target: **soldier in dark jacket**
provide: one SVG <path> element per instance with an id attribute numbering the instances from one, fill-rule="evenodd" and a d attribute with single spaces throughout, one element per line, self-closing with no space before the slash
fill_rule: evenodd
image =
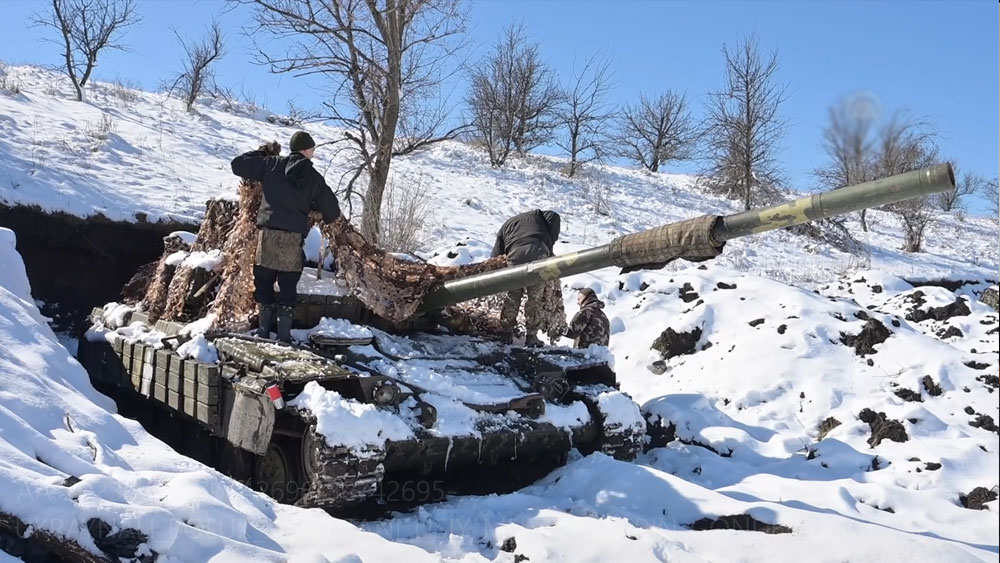
<path id="1" fill-rule="evenodd" d="M 579 311 L 570 322 L 565 335 L 574 339 L 574 347 L 579 348 L 586 348 L 593 344 L 604 346 L 609 345 L 610 331 L 610 322 L 603 310 L 604 304 L 590 288 L 580 289 L 578 296 Z"/>
<path id="2" fill-rule="evenodd" d="M 299 131 L 292 135 L 289 145 L 290 153 L 287 157 L 278 156 L 281 147 L 270 146 L 271 151 L 261 150 L 245 153 L 232 160 L 232 171 L 236 175 L 262 183 L 263 195 L 258 214 L 257 225 L 259 229 L 254 266 L 254 296 L 259 305 L 259 321 L 258 336 L 265 338 L 270 337 L 270 328 L 276 317 L 278 339 L 287 342 L 291 340 L 290 332 L 296 297 L 296 287 L 302 272 L 304 257 L 302 244 L 310 228 L 308 215 L 311 210 L 319 211 L 328 223 L 341 215 L 338 201 L 320 173 L 314 167 L 312 161 L 316 144 L 308 133 Z M 277 295 L 273 289 L 276 281 L 279 288 Z"/>
<path id="3" fill-rule="evenodd" d="M 560 215 L 553 211 L 543 211 L 538 209 L 511 217 L 499 229 L 491 256 L 506 255 L 508 263 L 512 265 L 522 264 L 553 256 L 553 246 L 560 234 Z M 513 335 L 522 298 L 527 293 L 525 308 L 526 346 L 538 346 L 542 344 L 537 335 L 541 322 L 540 315 L 543 302 L 543 293 L 544 285 L 538 285 L 523 289 L 517 289 L 507 293 L 501 311 L 501 322 L 506 330 L 508 340 Z"/>

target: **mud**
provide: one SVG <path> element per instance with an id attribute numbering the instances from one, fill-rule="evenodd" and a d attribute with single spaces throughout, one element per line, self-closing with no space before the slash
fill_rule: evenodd
<path id="1" fill-rule="evenodd" d="M 919 392 L 916 392 L 907 388 L 899 388 L 894 391 L 894 394 L 901 399 L 908 402 L 922 402 L 922 398 Z"/>
<path id="2" fill-rule="evenodd" d="M 869 319 L 865 324 L 861 332 L 856 335 L 852 335 L 842 332 L 840 336 L 840 342 L 845 345 L 855 348 L 856 355 L 861 356 L 878 353 L 873 347 L 886 341 L 892 333 L 886 326 L 876 319 Z"/>
<path id="3" fill-rule="evenodd" d="M 699 295 L 694 290 L 690 283 L 686 282 L 681 288 L 679 293 L 679 297 L 686 303 L 689 303 L 698 299 L 699 299 Z"/>
<path id="4" fill-rule="evenodd" d="M 738 515 L 731 515 L 721 516 L 715 519 L 709 518 L 702 518 L 688 525 L 689 529 L 698 531 L 713 530 L 742 531 L 747 531 L 762 532 L 768 534 L 784 534 L 794 532 L 790 527 L 762 522 L 747 514 L 740 514 Z"/>
<path id="5" fill-rule="evenodd" d="M 678 356 L 690 354 L 696 351 L 697 344 L 702 334 L 702 329 L 698 327 L 689 332 L 676 332 L 672 328 L 668 328 L 659 335 L 651 345 L 651 349 L 660 352 L 663 358 L 667 359 Z"/>
<path id="6" fill-rule="evenodd" d="M 866 408 L 859 413 L 858 418 L 868 424 L 871 430 L 871 435 L 868 441 L 869 446 L 873 448 L 878 446 L 882 441 L 887 439 L 893 441 L 902 443 L 908 441 L 909 437 L 903 425 L 900 421 L 892 419 L 888 419 L 884 412 L 875 412 L 870 409 Z"/>
<path id="7" fill-rule="evenodd" d="M 922 299 L 918 306 L 905 315 L 906 320 L 918 323 L 930 319 L 941 321 L 958 316 L 966 316 L 971 314 L 967 301 L 963 298 L 959 297 L 951 304 L 939 307 L 931 307 L 925 310 L 918 307 L 922 304 Z M 918 291 L 911 295 L 915 296 L 919 293 L 922 298 L 922 293 Z"/>
<path id="8" fill-rule="evenodd" d="M 930 375 L 926 375 L 922 378 L 921 382 L 923 386 L 927 393 L 931 396 L 939 396 L 943 394 L 942 388 L 932 379 Z"/>
<path id="9" fill-rule="evenodd" d="M 959 495 L 959 501 L 962 506 L 968 509 L 977 510 L 985 510 L 989 508 L 985 504 L 998 499 L 998 493 L 984 487 L 977 487 L 968 493 Z"/>
<path id="10" fill-rule="evenodd" d="M 840 421 L 833 417 L 828 417 L 819 425 L 818 432 L 819 430 L 818 440 L 821 440 L 831 431 L 842 424 Z"/>

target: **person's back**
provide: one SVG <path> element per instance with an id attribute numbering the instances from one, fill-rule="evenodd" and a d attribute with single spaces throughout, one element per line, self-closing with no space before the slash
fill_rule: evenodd
<path id="1" fill-rule="evenodd" d="M 552 256 L 552 250 L 560 232 L 561 220 L 559 214 L 553 211 L 544 211 L 536 209 L 512 217 L 505 222 L 498 231 L 497 237 L 491 256 L 506 255 L 509 264 L 521 264 Z"/>

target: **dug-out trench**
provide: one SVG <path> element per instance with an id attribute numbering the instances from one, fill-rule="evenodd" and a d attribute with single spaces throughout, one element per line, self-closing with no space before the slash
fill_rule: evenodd
<path id="1" fill-rule="evenodd" d="M 177 230 L 197 231 L 197 224 L 175 222 L 127 222 L 113 221 L 101 216 L 92 216 L 84 219 L 62 212 L 46 212 L 36 207 L 0 205 L 0 226 L 14 230 L 17 241 L 17 250 L 23 259 L 34 299 L 39 300 L 42 313 L 52 319 L 53 330 L 78 336 L 86 329 L 85 320 L 92 308 L 121 298 L 122 289 L 140 266 L 158 260 L 163 251 L 163 237 Z"/>

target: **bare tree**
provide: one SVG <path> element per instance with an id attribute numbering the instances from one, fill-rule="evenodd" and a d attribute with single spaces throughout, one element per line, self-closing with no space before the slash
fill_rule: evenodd
<path id="1" fill-rule="evenodd" d="M 872 161 L 874 124 L 877 114 L 861 104 L 843 100 L 828 110 L 829 122 L 823 130 L 821 146 L 827 156 L 827 164 L 814 170 L 813 174 L 824 189 L 837 189 L 865 182 L 873 179 L 873 165 Z M 866 210 L 862 210 L 859 217 L 863 232 L 868 230 Z"/>
<path id="2" fill-rule="evenodd" d="M 983 195 L 989 203 L 988 209 L 992 212 L 994 219 L 1000 219 L 1000 182 L 998 182 L 998 178 L 994 178 L 986 182 L 983 187 Z"/>
<path id="3" fill-rule="evenodd" d="M 513 150 L 522 156 L 530 150 L 551 140 L 557 124 L 556 108 L 562 97 L 550 67 L 542 61 L 538 44 L 529 42 L 522 24 L 511 24 L 504 31 L 502 36 L 492 51 L 472 69 L 466 103 L 471 115 L 471 122 L 474 134 L 487 148 L 492 166 L 502 166 Z"/>
<path id="4" fill-rule="evenodd" d="M 611 59 L 594 56 L 588 59 L 579 71 L 574 68 L 572 81 L 565 89 L 565 95 L 557 110 L 557 116 L 561 127 L 565 129 L 564 134 L 555 144 L 567 152 L 570 158 L 568 176 L 573 177 L 576 171 L 585 164 L 598 160 L 603 156 L 606 125 L 612 114 L 606 104 L 608 94 L 612 86 Z"/>
<path id="5" fill-rule="evenodd" d="M 84 101 L 84 90 L 98 61 L 98 54 L 105 49 L 125 50 L 124 44 L 120 42 L 127 28 L 139 21 L 134 0 L 51 0 L 51 11 L 34 15 L 32 20 L 35 25 L 53 28 L 59 32 L 59 39 L 50 41 L 63 47 L 64 67 L 75 88 L 77 101 Z"/>
<path id="6" fill-rule="evenodd" d="M 731 197 L 741 197 L 747 210 L 756 202 L 766 202 L 774 196 L 781 181 L 781 173 L 776 154 L 787 124 L 777 111 L 785 98 L 785 86 L 775 82 L 778 65 L 777 53 L 773 52 L 765 59 L 759 54 L 756 36 L 752 35 L 741 41 L 735 49 L 723 45 L 723 52 L 726 68 L 726 83 L 722 90 L 712 93 L 708 104 L 705 135 L 710 163 L 707 172 L 710 187 Z"/>
<path id="7" fill-rule="evenodd" d="M 977 174 L 967 171 L 960 174 L 960 170 L 958 164 L 952 160 L 952 165 L 955 176 L 957 178 L 955 190 L 939 193 L 934 197 L 934 201 L 940 210 L 948 212 L 964 208 L 965 199 L 971 196 L 985 192 L 988 182 L 985 178 Z"/>
<path id="8" fill-rule="evenodd" d="M 873 160 L 874 177 L 879 178 L 903 173 L 925 167 L 934 163 L 938 157 L 938 150 L 935 143 L 936 133 L 933 127 L 927 122 L 911 118 L 902 112 L 896 112 L 880 130 Z M 903 249 L 907 252 L 921 252 L 924 234 L 936 211 L 930 195 L 889 205 L 884 208 L 897 215 L 903 227 L 905 240 Z"/>
<path id="9" fill-rule="evenodd" d="M 329 101 L 324 102 L 330 120 L 345 129 L 344 138 L 338 141 L 357 164 L 347 175 L 346 199 L 353 197 L 356 182 L 361 174 L 368 173 L 361 227 L 362 234 L 371 242 L 378 244 L 382 201 L 392 159 L 457 135 L 461 128 L 442 130 L 447 108 L 445 104 L 429 104 L 421 100 L 433 97 L 447 72 L 445 66 L 460 45 L 459 40 L 465 28 L 465 16 L 460 0 L 230 0 L 235 3 L 248 5 L 253 9 L 254 23 L 248 31 L 255 41 L 260 61 L 276 73 L 291 73 L 295 76 L 317 75 L 328 80 L 332 87 Z M 270 46 L 256 43 L 257 33 L 283 40 L 284 53 L 272 53 Z"/>
<path id="10" fill-rule="evenodd" d="M 185 102 L 187 111 L 191 111 L 196 100 L 201 95 L 210 87 L 213 77 L 212 65 L 220 59 L 224 53 L 223 37 L 220 25 L 214 19 L 206 36 L 196 42 L 186 41 L 175 29 L 175 35 L 185 51 L 185 58 L 183 62 L 183 70 L 179 72 L 168 89 L 171 93 L 176 91 L 180 92 Z"/>
<path id="11" fill-rule="evenodd" d="M 617 156 L 637 162 L 651 172 L 657 172 L 661 165 L 671 161 L 688 159 L 697 137 L 696 128 L 690 115 L 685 95 L 668 90 L 655 98 L 651 98 L 641 95 L 638 104 L 630 104 L 621 109 L 613 141 Z"/>

